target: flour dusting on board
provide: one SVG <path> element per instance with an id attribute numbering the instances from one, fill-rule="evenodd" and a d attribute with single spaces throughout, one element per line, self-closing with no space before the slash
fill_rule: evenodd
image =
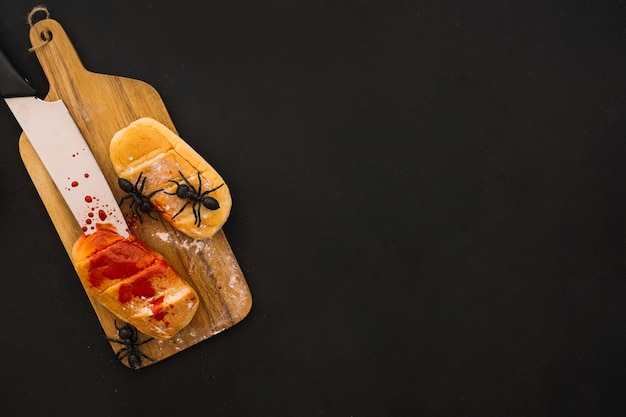
<path id="1" fill-rule="evenodd" d="M 203 240 L 185 239 L 179 239 L 176 243 L 181 247 L 187 251 L 192 251 L 196 254 L 202 251 L 206 250 L 211 248 Z M 169 243 L 173 243 L 171 234 L 168 232 L 155 232 L 155 236 L 164 242 Z"/>

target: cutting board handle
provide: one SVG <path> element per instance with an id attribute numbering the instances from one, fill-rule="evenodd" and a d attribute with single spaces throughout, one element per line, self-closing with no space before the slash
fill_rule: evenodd
<path id="1" fill-rule="evenodd" d="M 31 42 L 34 51 L 50 84 L 50 91 L 46 99 L 57 99 L 59 98 L 55 91 L 55 85 L 73 85 L 72 79 L 86 75 L 87 73 L 75 49 L 62 26 L 55 20 L 48 18 L 39 21 L 32 26 L 29 33 Z"/>

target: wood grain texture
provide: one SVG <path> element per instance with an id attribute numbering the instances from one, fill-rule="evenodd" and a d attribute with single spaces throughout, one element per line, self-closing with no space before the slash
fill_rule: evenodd
<path id="1" fill-rule="evenodd" d="M 151 117 L 176 132 L 174 125 L 158 92 L 147 83 L 133 79 L 91 72 L 84 68 L 71 42 L 61 25 L 53 19 L 43 19 L 32 26 L 29 37 L 33 46 L 42 44 L 41 34 L 48 30 L 53 39 L 34 50 L 49 82 L 50 88 L 45 101 L 63 100 L 90 147 L 118 201 L 124 194 L 117 186 L 117 177 L 109 159 L 109 144 L 114 133 L 140 117 Z M 165 257 L 181 276 L 195 288 L 201 299 L 200 307 L 191 323 L 171 339 L 167 341 L 154 340 L 141 346 L 141 350 L 157 362 L 231 327 L 243 319 L 251 309 L 252 299 L 247 283 L 223 231 L 206 240 L 194 240 L 177 231 L 163 220 L 133 221 L 127 205 L 121 205 L 131 231 Z M 68 254 L 82 231 L 26 136 L 22 134 L 19 141 L 20 155 L 46 208 Z M 107 336 L 116 339 L 115 316 L 91 297 L 89 298 Z M 112 349 L 116 352 L 123 346 L 112 342 Z M 154 363 L 144 359 L 144 367 Z M 146 339 L 145 335 L 140 335 L 140 340 Z"/>

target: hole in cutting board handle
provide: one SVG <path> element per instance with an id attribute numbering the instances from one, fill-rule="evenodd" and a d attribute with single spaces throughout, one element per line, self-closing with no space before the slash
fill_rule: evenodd
<path id="1" fill-rule="evenodd" d="M 46 29 L 47 30 L 42 30 L 40 33 L 40 39 L 45 42 L 48 42 L 52 40 L 53 36 L 52 32 L 51 31 Z"/>

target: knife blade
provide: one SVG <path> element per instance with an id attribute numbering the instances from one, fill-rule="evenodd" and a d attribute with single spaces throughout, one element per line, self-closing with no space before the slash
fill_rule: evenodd
<path id="1" fill-rule="evenodd" d="M 37 97 L 36 92 L 16 70 L 0 49 L 0 95 L 5 101 L 20 125 L 81 228 L 84 234 L 88 235 L 95 232 L 98 224 L 110 224 L 115 227 L 118 233 L 124 237 L 130 236 L 129 228 L 107 181 L 87 143 L 62 100 L 48 102 Z"/>

